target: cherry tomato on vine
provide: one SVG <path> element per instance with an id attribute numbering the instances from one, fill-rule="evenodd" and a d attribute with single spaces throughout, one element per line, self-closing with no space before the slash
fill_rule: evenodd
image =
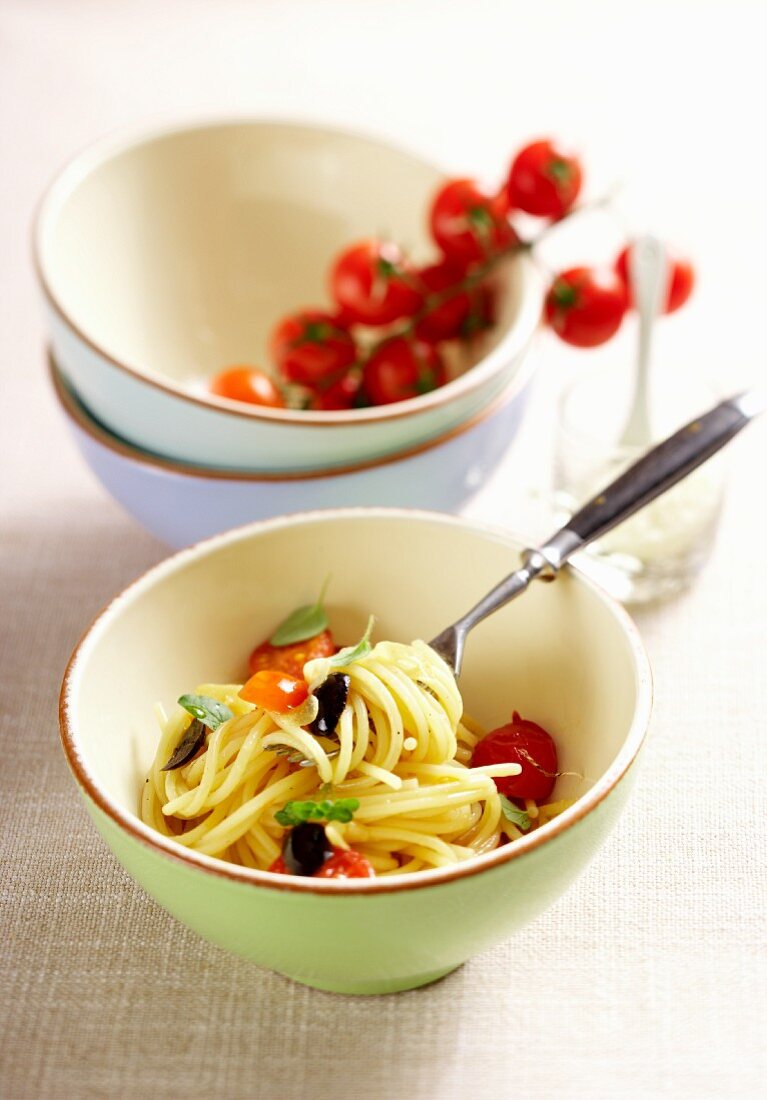
<path id="1" fill-rule="evenodd" d="M 667 296 L 663 312 L 669 314 L 681 308 L 688 300 L 693 290 L 695 282 L 694 268 L 689 260 L 668 250 L 668 260 L 670 267 Z M 629 276 L 628 261 L 630 246 L 629 244 L 619 255 L 615 263 L 615 269 L 627 285 L 629 305 L 633 305 Z"/>
<path id="2" fill-rule="evenodd" d="M 330 630 L 327 629 L 311 638 L 284 646 L 275 646 L 266 641 L 262 643 L 253 650 L 248 660 L 248 665 L 251 675 L 261 671 L 272 670 L 287 674 L 297 680 L 302 679 L 304 663 L 316 658 L 333 656 L 338 650 Z"/>
<path id="3" fill-rule="evenodd" d="M 317 310 L 305 310 L 286 317 L 274 328 L 270 342 L 270 349 L 273 360 L 286 380 L 311 387 L 321 380 L 350 366 L 358 356 L 356 346 L 351 333 L 330 314 Z"/>
<path id="4" fill-rule="evenodd" d="M 367 858 L 360 852 L 338 848 L 334 848 L 334 853 L 312 877 L 323 879 L 336 879 L 369 878 L 375 877 L 375 871 Z"/>
<path id="5" fill-rule="evenodd" d="M 351 246 L 339 255 L 332 269 L 330 280 L 331 293 L 341 312 L 341 316 L 348 322 L 372 326 L 386 325 L 402 318 L 411 316 L 420 308 L 421 300 L 414 269 L 397 245 L 392 242 L 370 239 Z"/>
<path id="6" fill-rule="evenodd" d="M 544 801 L 550 796 L 554 787 L 558 770 L 558 762 L 556 746 L 550 735 L 536 723 L 521 718 L 515 711 L 510 722 L 490 732 L 478 742 L 473 751 L 471 767 L 479 767 L 502 763 L 518 763 L 523 770 L 517 775 L 494 779 L 498 792 L 510 798 Z"/>
<path id="7" fill-rule="evenodd" d="M 285 672 L 274 669 L 265 669 L 256 672 L 243 686 L 239 693 L 241 698 L 265 710 L 283 713 L 301 705 L 309 694 L 308 684 L 302 679 L 297 679 Z"/>
<path id="8" fill-rule="evenodd" d="M 551 140 L 539 140 L 524 147 L 517 155 L 511 165 L 507 183 L 507 193 L 511 207 L 533 215 L 559 218 L 572 207 L 580 191 L 582 180 L 582 169 L 579 159 Z"/>
<path id="9" fill-rule="evenodd" d="M 361 374 L 355 370 L 340 377 L 327 386 L 321 388 L 313 395 L 310 407 L 316 410 L 336 411 L 352 409 L 360 406 L 361 388 Z"/>
<path id="10" fill-rule="evenodd" d="M 549 324 L 561 339 L 572 345 L 584 348 L 598 346 L 612 337 L 620 326 L 628 305 L 626 285 L 621 277 L 611 268 L 576 267 L 563 272 L 556 277 L 547 294 L 545 304 L 545 315 Z"/>
<path id="11" fill-rule="evenodd" d="M 284 407 L 285 402 L 279 390 L 271 378 L 264 372 L 257 368 L 245 366 L 235 366 L 226 369 L 214 377 L 210 383 L 210 392 L 216 395 L 235 401 L 267 407 L 278 408 Z"/>
<path id="12" fill-rule="evenodd" d="M 435 195 L 430 212 L 430 227 L 434 239 L 447 259 L 464 268 L 484 260 L 517 242 L 517 234 L 507 219 L 505 203 L 472 179 L 461 178 L 447 181 Z"/>
<path id="13" fill-rule="evenodd" d="M 420 339 L 434 343 L 455 338 L 461 335 L 461 327 L 471 310 L 471 302 L 468 292 L 460 291 L 429 311 L 417 324 L 416 334 Z M 419 280 L 424 292 L 424 308 L 428 308 L 430 295 L 438 295 L 460 283 L 465 274 L 462 268 L 445 260 L 420 269 L 418 273 Z"/>
<path id="14" fill-rule="evenodd" d="M 383 405 L 405 400 L 427 393 L 444 384 L 447 378 L 444 362 L 434 346 L 424 342 L 403 337 L 396 337 L 382 343 L 371 355 L 363 368 L 363 387 L 366 394 L 374 405 Z"/>

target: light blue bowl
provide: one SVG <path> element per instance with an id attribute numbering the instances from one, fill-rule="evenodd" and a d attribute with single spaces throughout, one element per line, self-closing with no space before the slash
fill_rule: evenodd
<path id="1" fill-rule="evenodd" d="M 488 408 L 457 428 L 393 458 L 379 459 L 328 472 L 262 475 L 192 466 L 163 458 L 137 448 L 106 430 L 78 400 L 51 358 L 50 367 L 54 389 L 86 463 L 110 495 L 151 533 L 172 547 L 181 547 L 249 522 L 301 511 L 343 506 L 374 505 L 458 512 L 476 493 L 500 464 L 518 430 L 529 394 L 531 370 L 527 365 Z"/>

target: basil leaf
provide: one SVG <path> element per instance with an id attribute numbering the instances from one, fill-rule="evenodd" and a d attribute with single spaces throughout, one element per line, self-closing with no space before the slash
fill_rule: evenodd
<path id="1" fill-rule="evenodd" d="M 185 694 L 178 699 L 178 703 L 194 717 L 200 721 L 212 731 L 216 730 L 224 723 L 234 717 L 233 713 L 229 708 L 212 697 L 192 694 Z"/>
<path id="2" fill-rule="evenodd" d="M 328 670 L 346 667 L 350 664 L 368 655 L 372 649 L 370 638 L 375 622 L 375 617 L 371 614 L 364 635 L 355 646 L 343 648 L 335 655 L 326 659 Z"/>
<path id="3" fill-rule="evenodd" d="M 312 638 L 328 628 L 328 620 L 324 608 L 321 604 L 314 604 L 298 608 L 281 624 L 269 639 L 269 644 L 276 646 L 286 646 Z"/>
<path id="4" fill-rule="evenodd" d="M 500 798 L 503 816 L 523 832 L 527 832 L 531 827 L 531 820 L 526 811 L 520 809 L 503 794 Z"/>
<path id="5" fill-rule="evenodd" d="M 274 815 L 277 822 L 285 827 L 293 827 L 307 821 L 311 820 L 347 822 L 351 821 L 354 813 L 359 807 L 359 800 L 354 798 L 349 799 L 314 801 L 290 801 Z"/>
<path id="6" fill-rule="evenodd" d="M 314 605 L 306 605 L 299 608 L 286 618 L 275 631 L 269 639 L 269 644 L 275 646 L 284 646 L 289 645 L 312 638 L 328 628 L 328 621 L 324 606 L 324 595 L 330 579 L 328 575 L 324 582 L 317 600 Z"/>
<path id="7" fill-rule="evenodd" d="M 206 727 L 200 720 L 195 718 L 187 728 L 182 736 L 168 762 L 163 766 L 162 771 L 174 770 L 181 767 L 192 759 L 204 744 L 206 735 Z"/>

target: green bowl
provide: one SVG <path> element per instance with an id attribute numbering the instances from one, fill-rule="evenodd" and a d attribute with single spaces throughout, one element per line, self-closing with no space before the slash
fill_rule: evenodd
<path id="1" fill-rule="evenodd" d="M 246 654 L 290 608 L 310 601 L 330 574 L 329 616 L 339 638 L 359 637 L 370 612 L 377 615 L 376 638 L 431 638 L 517 565 L 520 543 L 504 532 L 439 514 L 371 508 L 296 515 L 239 529 L 179 553 L 141 577 L 101 613 L 72 656 L 61 688 L 60 717 L 63 748 L 97 829 L 125 869 L 170 913 L 212 942 L 312 987 L 346 993 L 385 993 L 426 985 L 515 932 L 555 900 L 579 873 L 611 830 L 628 796 L 651 710 L 651 679 L 647 658 L 635 627 L 621 607 L 574 569 L 565 570 L 555 584 L 536 583 L 526 595 L 481 624 L 471 635 L 460 685 L 467 711 L 489 729 L 506 721 L 514 708 L 548 728 L 558 743 L 562 771 L 555 796 L 577 800 L 562 815 L 519 841 L 458 866 L 392 878 L 339 881 L 276 876 L 230 864 L 190 851 L 146 827 L 138 817 L 139 792 L 159 738 L 152 705 L 159 700 L 167 707 L 198 683 L 242 679 Z"/>

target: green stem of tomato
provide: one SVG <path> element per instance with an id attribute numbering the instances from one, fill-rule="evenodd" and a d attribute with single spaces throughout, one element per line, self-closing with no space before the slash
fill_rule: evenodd
<path id="1" fill-rule="evenodd" d="M 533 253 L 536 246 L 565 221 L 579 214 L 608 205 L 614 195 L 612 191 L 601 198 L 575 207 L 543 228 L 537 236 L 528 241 L 518 240 L 494 253 L 462 279 L 452 286 L 428 296 L 420 310 L 400 326 L 389 331 L 386 336 L 372 344 L 358 362 L 351 369 L 362 368 L 367 360 L 384 344 L 391 340 L 411 336 L 421 321 L 450 300 L 478 286 L 507 259 L 514 255 L 524 253 Z"/>

